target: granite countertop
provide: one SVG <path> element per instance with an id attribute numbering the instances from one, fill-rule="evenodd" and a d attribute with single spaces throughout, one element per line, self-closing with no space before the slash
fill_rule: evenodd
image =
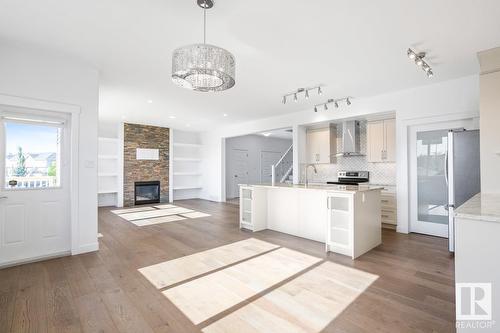
<path id="1" fill-rule="evenodd" d="M 479 193 L 466 202 L 462 205 L 456 209 L 455 217 L 469 219 L 484 221 L 495 222 L 500 222 L 500 194 L 487 194 Z"/>
<path id="2" fill-rule="evenodd" d="M 353 193 L 358 192 L 378 190 L 383 190 L 382 186 L 356 185 L 339 185 L 311 184 L 307 185 L 301 184 L 277 184 L 274 186 L 268 183 L 266 184 L 238 184 L 241 186 L 261 187 L 270 188 L 300 189 L 301 190 L 318 190 L 330 192 L 348 192 Z"/>

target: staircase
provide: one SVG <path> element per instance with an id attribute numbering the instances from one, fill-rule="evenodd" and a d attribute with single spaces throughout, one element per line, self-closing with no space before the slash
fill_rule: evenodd
<path id="1" fill-rule="evenodd" d="M 273 166 L 275 171 L 275 179 L 277 183 L 292 183 L 293 179 L 293 145 L 291 145 L 286 151 L 276 164 Z"/>

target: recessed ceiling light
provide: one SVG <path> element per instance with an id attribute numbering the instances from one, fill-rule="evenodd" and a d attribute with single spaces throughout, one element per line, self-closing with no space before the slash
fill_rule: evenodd
<path id="1" fill-rule="evenodd" d="M 186 127 L 190 127 L 191 125 L 190 124 L 186 124 Z"/>
<path id="2" fill-rule="evenodd" d="M 176 119 L 176 116 L 172 115 L 168 117 L 171 119 Z"/>
<path id="3" fill-rule="evenodd" d="M 262 133 L 262 135 L 267 137 L 271 135 L 271 133 L 267 132 L 266 133 Z"/>
<path id="4" fill-rule="evenodd" d="M 149 104 L 152 104 L 154 102 L 151 100 L 147 100 L 148 105 Z"/>
<path id="5" fill-rule="evenodd" d="M 227 117 L 228 115 L 229 114 L 225 113 L 224 112 L 223 117 Z"/>

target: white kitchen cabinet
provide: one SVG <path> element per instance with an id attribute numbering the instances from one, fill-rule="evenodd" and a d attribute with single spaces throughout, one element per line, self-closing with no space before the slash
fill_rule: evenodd
<path id="1" fill-rule="evenodd" d="M 307 148 L 307 162 L 310 164 L 328 163 L 332 163 L 335 159 L 334 155 L 336 150 L 336 131 L 334 131 L 329 127 L 325 128 L 317 129 L 309 129 L 306 136 Z"/>
<path id="2" fill-rule="evenodd" d="M 379 214 L 381 205 L 380 196 L 380 191 L 362 191 L 364 192 L 344 193 L 330 193 L 327 200 L 328 216 L 327 228 L 326 251 L 334 252 L 346 255 L 354 259 L 381 244 L 381 218 Z"/>
<path id="3" fill-rule="evenodd" d="M 367 162 L 395 162 L 396 154 L 395 123 L 395 119 L 389 119 L 385 120 L 367 122 Z"/>
<path id="4" fill-rule="evenodd" d="M 267 193 L 264 189 L 247 186 L 240 186 L 240 228 L 246 229 L 252 231 L 259 231 L 267 228 Z"/>

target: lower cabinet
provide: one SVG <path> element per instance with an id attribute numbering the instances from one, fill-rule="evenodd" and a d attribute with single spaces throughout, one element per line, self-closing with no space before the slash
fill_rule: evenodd
<path id="1" fill-rule="evenodd" d="M 240 228 L 252 231 L 259 231 L 267 228 L 267 192 L 265 189 L 246 186 L 240 186 Z"/>
<path id="2" fill-rule="evenodd" d="M 354 259 L 381 244 L 381 219 L 380 212 L 381 206 L 380 191 L 364 191 L 366 192 L 344 193 L 332 193 L 328 195 L 327 202 L 328 213 L 327 224 L 327 237 L 325 246 L 327 253 L 329 251 L 346 255 Z"/>
<path id="3" fill-rule="evenodd" d="M 396 194 L 392 192 L 382 191 L 381 196 L 381 222 L 384 224 L 397 226 L 397 207 Z"/>

